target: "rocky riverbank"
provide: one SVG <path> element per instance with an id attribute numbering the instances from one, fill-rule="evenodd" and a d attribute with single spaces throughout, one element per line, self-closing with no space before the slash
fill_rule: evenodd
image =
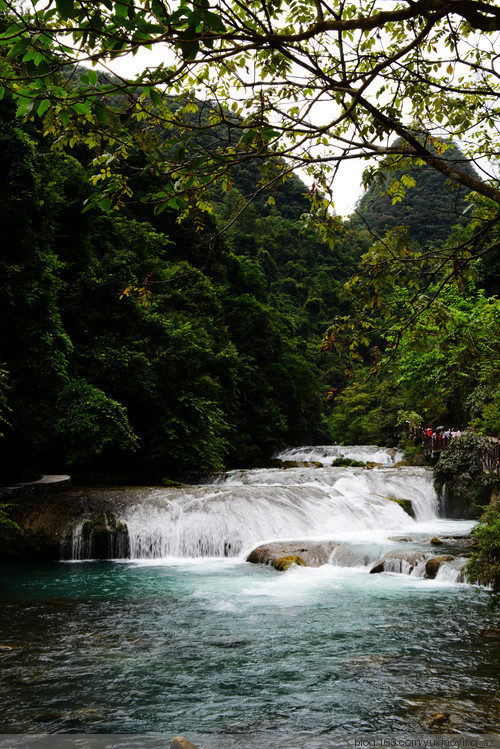
<path id="1" fill-rule="evenodd" d="M 118 520 L 126 503 L 126 486 L 105 490 L 87 487 L 62 488 L 54 483 L 46 482 L 42 484 L 15 487 L 13 492 L 3 497 L 4 512 L 11 522 L 3 528 L 0 550 L 0 559 L 4 561 L 37 560 L 56 560 L 70 556 L 65 551 L 73 542 L 73 530 L 77 525 L 81 528 L 83 537 L 92 543 L 93 558 L 107 558 L 117 556 L 116 551 L 121 546 L 126 557 L 126 530 Z"/>

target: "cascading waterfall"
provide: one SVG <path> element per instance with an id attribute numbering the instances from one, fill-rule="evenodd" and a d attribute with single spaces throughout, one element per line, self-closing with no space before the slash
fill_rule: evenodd
<path id="1" fill-rule="evenodd" d="M 276 456 L 283 461 L 296 461 L 296 467 L 230 471 L 203 485 L 143 490 L 137 495 L 130 489 L 129 502 L 120 519 L 127 527 L 127 552 L 118 554 L 133 559 L 243 558 L 253 547 L 270 541 L 300 539 L 330 540 L 338 543 L 328 562 L 337 567 L 369 567 L 401 538 L 408 543 L 408 536 L 417 536 L 424 526 L 438 520 L 438 504 L 432 481 L 432 470 L 422 467 L 399 467 L 395 465 L 400 456 L 397 450 L 370 446 L 353 447 L 321 446 L 288 449 Z M 422 559 L 410 564 L 404 555 L 386 556 L 382 564 L 383 571 L 403 573 L 426 577 L 425 559 L 433 554 L 421 552 Z M 81 524 L 73 530 L 72 559 L 91 558 L 93 548 L 91 538 L 83 538 Z M 331 466 L 331 461 L 340 454 L 349 458 L 377 463 L 373 468 Z M 460 560 L 457 564 L 442 563 L 438 579 L 459 580 L 463 565 Z M 410 502 L 413 518 L 407 513 Z"/>
<path id="2" fill-rule="evenodd" d="M 341 456 L 351 459 L 366 462 L 379 463 L 383 465 L 393 465 L 403 458 L 403 453 L 399 450 L 395 448 L 387 448 L 375 446 L 351 446 L 329 445 L 327 446 L 305 446 L 290 448 L 276 454 L 275 458 L 285 461 L 309 462 L 311 463 L 318 462 L 326 464 Z"/>
<path id="3" fill-rule="evenodd" d="M 413 503 L 416 521 L 437 517 L 437 503 L 429 471 L 424 468 L 386 468 L 367 470 L 360 468 L 315 468 L 300 466 L 285 470 L 280 468 L 231 471 L 207 485 L 169 489 L 152 490 L 147 500 L 129 508 L 123 519 L 128 527 L 131 558 L 193 557 L 208 556 L 237 556 L 259 543 L 272 539 L 309 538 L 338 538 L 377 531 L 404 531 L 416 524 L 395 500 L 410 499 Z M 329 462 L 336 448 L 320 447 L 289 450 L 278 456 L 287 460 L 291 454 L 301 459 L 312 456 Z M 362 456 L 376 457 L 387 466 L 393 466 L 394 451 L 368 447 L 348 448 L 358 461 Z"/>

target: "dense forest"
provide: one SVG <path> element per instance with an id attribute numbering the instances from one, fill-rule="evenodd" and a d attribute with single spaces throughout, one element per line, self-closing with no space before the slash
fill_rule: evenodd
<path id="1" fill-rule="evenodd" d="M 260 176 L 258 166 L 250 160 L 234 168 L 228 185 L 213 190 L 214 214 L 200 213 L 180 222 L 173 208 L 159 211 L 140 199 L 155 190 L 154 180 L 136 179 L 134 199 L 112 211 L 94 200 L 86 169 L 91 155 L 85 147 L 58 149 L 37 131 L 37 121 L 21 126 L 7 97 L 1 103 L 1 210 L 4 244 L 1 261 L 2 368 L 1 395 L 3 481 L 28 478 L 43 472 L 129 471 L 162 477 L 263 462 L 284 445 L 327 442 L 384 444 L 404 413 L 429 423 L 470 424 L 490 435 L 500 431 L 500 393 L 496 377 L 499 353 L 498 254 L 474 262 L 474 271 L 461 284 L 445 283 L 434 303 L 400 337 L 397 353 L 377 372 L 370 346 L 352 357 L 348 346 L 334 353 L 320 343 L 331 319 L 351 313 L 355 302 L 344 286 L 366 252 L 387 230 L 407 226 L 416 247 L 443 246 L 469 231 L 471 203 L 432 169 L 414 166 L 404 189 L 398 170 L 366 191 L 350 221 L 340 222 L 334 243 L 325 243 L 299 220 L 309 209 L 306 186 L 295 176 L 253 199 Z M 375 349 L 383 353 L 391 334 L 391 325 L 382 319 Z M 409 272 L 390 282 L 402 297 L 414 281 Z M 464 159 L 455 145 L 456 159 Z"/>
<path id="2" fill-rule="evenodd" d="M 118 211 L 82 210 L 92 191 L 85 172 L 86 153 L 52 151 L 33 128 L 20 128 L 8 101 L 2 101 L 1 119 L 1 205 L 4 245 L 2 256 L 2 428 L 4 481 L 51 471 L 132 470 L 164 475 L 220 469 L 223 465 L 252 463 L 269 457 L 278 447 L 303 442 L 329 441 L 330 437 L 322 409 L 321 361 L 318 342 L 331 314 L 338 308 L 340 288 L 352 268 L 358 249 L 345 239 L 333 252 L 310 235 L 298 235 L 298 217 L 306 209 L 305 186 L 295 177 L 277 193 L 274 206 L 252 205 L 227 233 L 216 234 L 257 174 L 241 168 L 229 193 L 214 196 L 217 208 L 215 218 L 199 215 L 179 225 L 172 210 L 157 214 L 137 200 Z M 139 294 L 129 289 L 149 278 Z"/>

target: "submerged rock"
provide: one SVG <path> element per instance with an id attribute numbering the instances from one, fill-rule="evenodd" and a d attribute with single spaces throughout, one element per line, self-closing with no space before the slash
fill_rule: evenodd
<path id="1" fill-rule="evenodd" d="M 99 707 L 83 707 L 70 712 L 66 717 L 67 720 L 78 723 L 91 723 L 103 721 L 106 717 L 106 710 Z"/>
<path id="2" fill-rule="evenodd" d="M 495 639 L 500 639 L 500 628 L 494 627 L 486 627 L 488 628 L 483 628 L 480 632 L 481 636 L 490 638 Z"/>
<path id="3" fill-rule="evenodd" d="M 380 573 L 385 571 L 396 572 L 410 575 L 414 568 L 426 561 L 429 555 L 421 551 L 403 549 L 386 552 L 370 569 L 370 573 Z"/>
<path id="4" fill-rule="evenodd" d="M 198 749 L 198 747 L 183 737 L 182 736 L 178 736 L 173 739 L 169 749 Z"/>
<path id="5" fill-rule="evenodd" d="M 415 513 L 413 508 L 412 501 L 408 499 L 391 497 L 387 497 L 387 499 L 396 503 L 411 517 L 415 520 Z"/>
<path id="6" fill-rule="evenodd" d="M 444 712 L 442 713 L 438 712 L 434 712 L 430 717 L 426 724 L 427 728 L 434 728 L 442 725 L 447 722 L 449 722 L 450 714 L 449 712 Z"/>
<path id="7" fill-rule="evenodd" d="M 434 537 L 430 542 L 437 545 L 437 543 L 443 544 L 451 546 L 456 546 L 462 548 L 472 548 L 475 544 L 473 535 L 470 533 L 463 535 L 459 535 L 443 536 L 438 538 Z"/>
<path id="8" fill-rule="evenodd" d="M 331 541 L 316 542 L 300 541 L 288 541 L 283 542 L 274 542 L 262 545 L 253 550 L 246 558 L 247 562 L 273 566 L 277 569 L 287 569 L 294 562 L 303 566 L 318 567 L 328 563 L 331 555 L 339 543 Z M 277 562 L 285 564 L 283 560 L 288 560 L 293 557 L 294 559 L 286 566 L 276 567 Z M 296 562 L 297 558 L 301 562 Z"/>

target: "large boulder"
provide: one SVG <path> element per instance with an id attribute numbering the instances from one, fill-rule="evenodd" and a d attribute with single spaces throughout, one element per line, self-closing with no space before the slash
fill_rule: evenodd
<path id="1" fill-rule="evenodd" d="M 333 550 L 338 546 L 338 542 L 328 541 L 317 542 L 313 541 L 286 541 L 282 542 L 273 542 L 259 546 L 247 555 L 246 562 L 270 565 L 281 571 L 286 570 L 293 563 L 299 564 L 303 566 L 318 567 L 328 563 Z"/>

